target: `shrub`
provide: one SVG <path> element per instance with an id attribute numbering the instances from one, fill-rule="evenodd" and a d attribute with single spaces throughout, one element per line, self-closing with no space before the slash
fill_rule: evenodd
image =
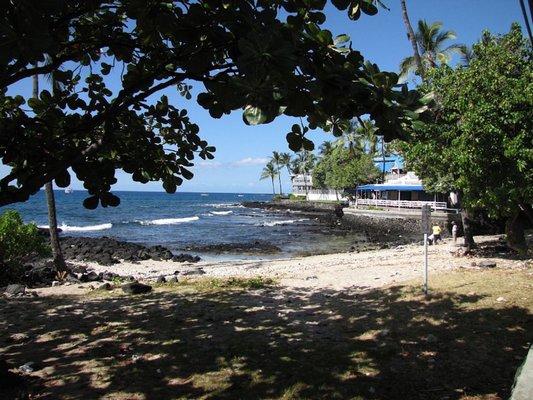
<path id="1" fill-rule="evenodd" d="M 291 194 L 289 198 L 291 199 L 289 200 L 305 201 L 307 197 L 304 195 L 299 195 Z"/>
<path id="2" fill-rule="evenodd" d="M 10 210 L 0 216 L 0 280 L 20 278 L 22 272 L 21 267 L 25 259 L 32 255 L 48 255 L 50 250 L 43 236 L 39 235 L 38 229 L 35 224 L 24 224 L 21 217 L 18 212 Z"/>

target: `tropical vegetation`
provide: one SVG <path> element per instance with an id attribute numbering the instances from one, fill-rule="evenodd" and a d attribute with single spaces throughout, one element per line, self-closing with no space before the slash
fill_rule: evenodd
<path id="1" fill-rule="evenodd" d="M 473 57 L 468 65 L 460 65 L 454 69 L 445 65 L 427 72 L 430 78 L 419 89 L 435 99 L 431 107 L 433 117 L 424 124 L 416 124 L 408 141 L 403 144 L 403 152 L 408 165 L 421 177 L 428 189 L 438 192 L 455 191 L 459 193 L 461 202 L 467 216 L 477 210 L 484 210 L 490 217 L 507 219 L 506 230 L 509 247 L 523 253 L 527 248 L 524 233 L 526 219 L 533 221 L 532 205 L 533 201 L 533 92 L 533 55 L 530 43 L 523 38 L 520 27 L 515 23 L 508 34 L 499 37 L 484 31 L 483 37 L 473 48 Z"/>
<path id="2" fill-rule="evenodd" d="M 274 183 L 274 180 L 279 173 L 279 169 L 276 167 L 272 161 L 269 161 L 263 169 L 260 178 L 262 180 L 267 179 L 271 179 L 273 195 L 276 195 Z"/>
<path id="3" fill-rule="evenodd" d="M 8 168 L 0 179 L 0 205 L 24 201 L 53 179 L 58 187 L 69 186 L 71 170 L 90 194 L 84 201 L 84 207 L 115 206 L 121 201 L 111 190 L 117 169 L 122 169 L 137 182 L 161 181 L 165 190 L 172 194 L 185 179 L 191 179 L 195 157 L 212 160 L 215 150 L 200 135 L 200 127 L 189 118 L 186 103 L 197 93 L 195 101 L 215 119 L 240 109 L 245 123 L 251 125 L 268 123 L 281 115 L 301 119 L 301 124 L 294 124 L 286 137 L 293 151 L 313 150 L 313 143 L 305 136 L 309 130 L 320 128 L 339 136 L 352 118 L 368 114 L 388 139 L 398 137 L 408 122 L 419 115 L 408 112 L 419 108 L 417 93 L 398 86 L 398 74 L 382 71 L 354 49 L 347 34 L 335 36 L 324 27 L 326 1 L 301 1 L 284 0 L 272 2 L 245 0 L 236 2 L 202 1 L 153 1 L 124 0 L 70 1 L 60 0 L 40 2 L 11 1 L 3 5 L 0 17 L 0 158 Z M 61 87 L 54 94 L 44 89 L 37 100 L 7 90 L 33 76 L 51 74 Z M 334 1 L 333 5 L 355 21 L 363 15 L 376 15 L 380 1 L 374 0 Z M 162 92 L 172 89 L 184 98 L 174 102 Z"/>
<path id="4" fill-rule="evenodd" d="M 43 235 L 39 234 L 38 229 L 35 224 L 24 224 L 21 217 L 17 211 L 9 210 L 0 215 L 0 283 L 11 282 L 15 280 L 20 279 L 23 273 L 23 262 L 33 255 L 49 255 L 50 249 L 45 242 Z"/>
<path id="5" fill-rule="evenodd" d="M 362 120 L 360 121 L 352 121 L 347 129 L 340 138 L 333 142 L 325 141 L 320 148 L 320 158 L 313 171 L 313 184 L 320 188 L 329 188 L 338 190 L 353 189 L 359 184 L 375 181 L 379 176 L 379 171 L 374 163 L 374 158 L 378 153 L 378 145 L 380 140 L 375 126 L 371 121 Z"/>
<path id="6" fill-rule="evenodd" d="M 455 32 L 448 30 L 442 30 L 443 25 L 442 22 L 437 22 L 429 23 L 424 20 L 418 20 L 418 28 L 414 36 L 419 53 L 420 63 L 422 69 L 424 73 L 420 73 L 420 68 L 415 55 L 409 56 L 402 60 L 400 64 L 400 75 L 405 78 L 411 73 L 415 73 L 422 76 L 430 69 L 442 65 L 449 64 L 454 53 L 461 55 L 465 52 L 465 45 L 456 43 L 446 45 L 446 42 L 457 38 Z"/>

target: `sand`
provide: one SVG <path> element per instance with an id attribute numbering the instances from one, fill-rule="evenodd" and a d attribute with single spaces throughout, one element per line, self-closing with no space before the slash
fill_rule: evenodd
<path id="1" fill-rule="evenodd" d="M 270 260 L 236 261 L 181 263 L 148 260 L 138 263 L 123 262 L 113 266 L 102 266 L 95 263 L 79 263 L 96 272 L 113 272 L 123 276 L 132 276 L 142 281 L 152 281 L 162 275 L 168 277 L 176 275 L 179 279 L 204 277 L 241 277 L 245 278 L 258 277 L 273 278 L 282 286 L 291 289 L 319 290 L 323 289 L 338 290 L 364 290 L 415 279 L 423 280 L 423 246 L 415 244 L 386 249 L 356 253 L 342 253 Z M 480 257 L 458 257 L 452 254 L 461 248 L 448 239 L 435 246 L 429 246 L 429 281 L 433 274 L 464 267 L 469 268 L 475 263 L 484 260 L 494 260 L 500 267 L 522 266 L 525 261 Z M 90 284 L 76 285 L 62 285 L 57 287 L 38 289 L 39 294 L 74 294 L 100 284 L 96 282 Z M 497 240 L 499 236 L 485 236 L 476 238 L 479 244 Z M 203 275 L 193 274 L 200 268 L 204 271 Z"/>

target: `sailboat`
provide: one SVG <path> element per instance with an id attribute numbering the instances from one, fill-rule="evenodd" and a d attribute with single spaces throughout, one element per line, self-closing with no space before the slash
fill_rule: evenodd
<path id="1" fill-rule="evenodd" d="M 73 193 L 73 189 L 69 186 L 70 187 L 65 188 L 65 194 L 71 194 Z"/>

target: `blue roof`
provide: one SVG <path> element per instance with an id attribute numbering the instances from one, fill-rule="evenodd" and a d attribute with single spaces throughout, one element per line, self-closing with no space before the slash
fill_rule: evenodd
<path id="1" fill-rule="evenodd" d="M 370 184 L 366 185 L 357 186 L 356 190 L 369 191 L 385 191 L 389 190 L 402 191 L 424 191 L 423 185 L 405 185 L 383 184 Z"/>

